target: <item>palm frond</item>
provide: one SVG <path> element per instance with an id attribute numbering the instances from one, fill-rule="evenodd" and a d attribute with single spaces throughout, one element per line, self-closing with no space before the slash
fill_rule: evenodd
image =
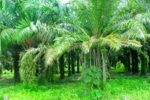
<path id="1" fill-rule="evenodd" d="M 120 48 L 125 46 L 128 47 L 140 48 L 142 46 L 141 43 L 136 40 L 131 40 L 127 38 L 128 39 L 124 38 L 121 38 L 121 35 L 116 34 L 112 33 L 114 34 L 111 34 L 105 37 L 101 38 L 100 39 L 101 44 L 100 42 L 100 44 L 102 47 L 105 46 L 103 47 L 107 46 L 114 50 L 119 50 Z"/>
<path id="2" fill-rule="evenodd" d="M 0 38 L 2 47 L 5 47 L 10 43 L 15 40 L 16 36 L 15 38 L 15 35 L 17 31 L 11 28 L 7 28 L 9 29 L 4 29 L 0 34 Z"/>

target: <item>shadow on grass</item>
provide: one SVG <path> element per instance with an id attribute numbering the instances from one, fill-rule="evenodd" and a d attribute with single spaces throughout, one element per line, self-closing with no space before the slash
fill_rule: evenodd
<path id="1" fill-rule="evenodd" d="M 16 85 L 16 84 L 13 79 L 9 78 L 11 79 L 0 79 L 0 89 L 4 88 L 8 88 L 8 87 Z"/>
<path id="2" fill-rule="evenodd" d="M 14 90 L 17 92 L 19 90 L 24 90 L 30 92 L 35 92 L 40 91 L 45 92 L 51 90 L 59 90 L 63 89 L 73 87 L 71 86 L 76 87 L 81 84 L 80 83 L 79 76 L 77 75 L 73 75 L 75 76 L 67 77 L 66 77 L 62 80 L 61 80 L 58 78 L 53 81 L 55 82 L 48 82 L 44 84 L 37 84 L 35 83 L 26 85 L 20 82 L 21 83 L 15 83 L 13 79 L 11 78 L 4 78 L 0 79 L 0 90 L 5 88 L 8 89 L 15 91 Z"/>

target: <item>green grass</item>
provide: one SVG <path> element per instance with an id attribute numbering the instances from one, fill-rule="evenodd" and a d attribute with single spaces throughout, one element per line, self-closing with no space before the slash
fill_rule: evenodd
<path id="1" fill-rule="evenodd" d="M 137 76 L 129 76 L 119 75 L 121 76 L 117 76 L 115 79 L 111 79 L 107 84 L 107 87 L 105 91 L 103 92 L 104 94 L 103 99 L 106 100 L 150 100 L 150 79 L 145 77 Z"/>
<path id="2" fill-rule="evenodd" d="M 25 86 L 22 84 L 21 83 L 17 84 L 12 81 L 13 80 L 7 79 L 0 79 L 0 100 L 3 100 L 4 96 L 6 96 L 10 99 L 8 100 L 91 100 L 93 99 L 88 99 L 93 96 L 93 98 L 95 97 L 92 93 L 85 95 L 85 91 L 83 86 L 81 82 L 80 81 L 68 82 L 70 81 L 62 82 L 58 82 L 54 84 L 50 84 L 42 86 L 33 85 L 31 86 Z M 118 74 L 114 78 L 110 79 L 108 83 L 107 81 L 106 87 L 103 91 L 99 90 L 96 90 L 96 93 L 102 97 L 98 100 L 150 100 L 150 81 L 149 77 L 133 76 L 127 75 L 129 76 Z"/>

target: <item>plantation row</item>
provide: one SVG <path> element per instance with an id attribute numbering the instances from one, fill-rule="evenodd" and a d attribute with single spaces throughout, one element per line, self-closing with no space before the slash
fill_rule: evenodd
<path id="1" fill-rule="evenodd" d="M 136 74 L 146 75 L 146 73 L 150 72 L 150 54 L 149 50 L 150 40 L 149 42 L 150 34 L 150 0 L 85 0 L 71 0 L 67 2 L 56 0 L 0 0 L 0 62 L 0 73 L 2 73 L 3 69 L 9 69 L 14 72 L 14 79 L 17 83 L 21 81 L 25 84 L 40 83 L 53 82 L 58 74 L 60 75 L 60 79 L 64 79 L 67 72 L 69 76 L 82 72 L 82 78 L 87 87 L 100 87 L 110 78 L 112 69 L 120 60 L 124 65 L 126 72 Z"/>

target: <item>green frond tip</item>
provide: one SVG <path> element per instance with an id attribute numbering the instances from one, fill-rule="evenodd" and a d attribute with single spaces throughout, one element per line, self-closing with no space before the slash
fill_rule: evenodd
<path id="1" fill-rule="evenodd" d="M 121 42 L 120 36 L 117 34 L 111 33 L 113 34 L 110 34 L 105 37 L 101 37 L 99 38 L 99 42 L 98 43 L 99 47 L 108 47 L 112 49 L 117 51 L 118 50 L 122 47 L 120 46 L 122 46 L 120 40 Z"/>
<path id="2" fill-rule="evenodd" d="M 142 47 L 141 43 L 135 40 L 130 40 L 126 39 L 128 40 L 122 40 L 121 42 L 122 46 L 131 47 L 132 47 L 135 48 L 133 47 L 137 48 L 141 48 Z"/>
<path id="3" fill-rule="evenodd" d="M 68 51 L 71 46 L 72 45 L 68 42 L 70 41 L 65 41 L 67 42 L 64 42 L 59 45 L 54 45 L 50 47 L 47 48 L 45 55 L 45 65 L 52 65 L 54 61 L 58 59 L 61 55 Z"/>
<path id="4" fill-rule="evenodd" d="M 118 50 L 122 47 L 129 47 L 138 48 L 142 47 L 141 43 L 135 40 L 125 39 L 119 38 L 121 37 L 117 34 L 111 34 L 105 37 L 100 37 L 99 39 L 99 43 L 98 43 L 100 47 L 108 47 L 112 49 L 117 51 Z"/>

